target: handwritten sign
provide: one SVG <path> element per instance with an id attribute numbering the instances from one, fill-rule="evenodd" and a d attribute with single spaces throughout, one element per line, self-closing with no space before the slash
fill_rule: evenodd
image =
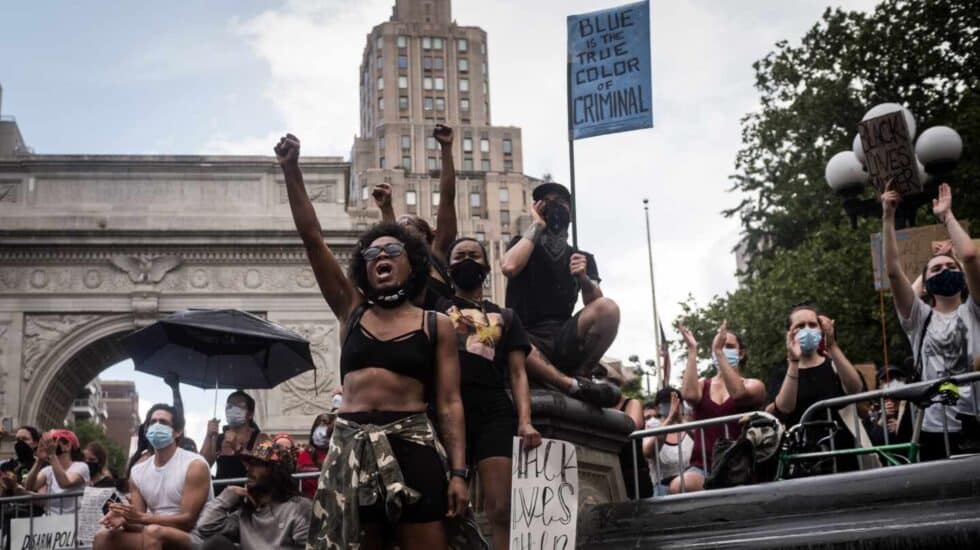
<path id="1" fill-rule="evenodd" d="M 921 275 L 922 269 L 933 255 L 934 245 L 949 239 L 946 228 L 940 224 L 928 226 L 916 227 L 896 231 L 896 238 L 899 255 L 899 261 L 903 271 L 911 283 Z M 889 290 L 890 286 L 888 278 L 884 268 L 881 233 L 871 234 L 871 249 L 875 282 L 875 290 Z M 968 232 L 969 224 L 965 221 L 960 221 L 961 226 Z"/>
<path id="2" fill-rule="evenodd" d="M 871 182 L 879 194 L 883 192 L 887 182 L 891 180 L 896 191 L 903 195 L 922 191 L 922 184 L 919 178 L 919 173 L 911 136 L 902 112 L 897 111 L 860 122 L 858 128 Z"/>
<path id="3" fill-rule="evenodd" d="M 104 488 L 86 487 L 80 501 L 77 537 L 81 545 L 90 545 L 98 531 L 102 528 L 100 521 L 105 513 L 103 509 L 107 501 L 115 498 L 115 488 Z M 118 496 L 114 499 L 118 501 Z"/>
<path id="4" fill-rule="evenodd" d="M 71 548 L 75 548 L 75 518 L 71 513 L 62 515 L 46 515 L 33 518 L 33 532 L 31 528 L 31 518 L 20 518 L 12 519 L 10 523 L 10 550 L 53 550 Z"/>
<path id="5" fill-rule="evenodd" d="M 514 437 L 512 459 L 513 468 L 512 477 L 510 550 L 571 550 L 575 548 L 578 505 L 578 474 L 576 448 L 572 443 L 551 439 L 544 439 L 539 447 L 525 452 L 521 446 L 521 439 Z"/>
<path id="6" fill-rule="evenodd" d="M 569 128 L 572 140 L 644 128 L 653 127 L 650 55 L 649 2 L 644 1 L 595 12 L 567 16 L 568 59 Z"/>

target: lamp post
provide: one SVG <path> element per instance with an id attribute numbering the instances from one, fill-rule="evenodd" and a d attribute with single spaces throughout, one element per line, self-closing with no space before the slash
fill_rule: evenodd
<path id="1" fill-rule="evenodd" d="M 651 388 L 650 377 L 651 375 L 656 376 L 656 362 L 651 359 L 647 359 L 644 363 L 650 370 L 644 369 L 641 365 L 641 361 L 638 355 L 630 355 L 628 358 L 629 362 L 633 364 L 634 369 L 638 372 L 642 374 L 645 380 L 646 391 L 647 395 L 652 395 Z"/>
<path id="2" fill-rule="evenodd" d="M 948 176 L 962 155 L 962 140 L 956 131 L 946 126 L 935 126 L 923 131 L 914 144 L 920 181 L 923 185 L 922 191 L 904 195 L 896 211 L 896 228 L 914 227 L 916 211 L 924 204 L 928 204 L 937 195 L 938 187 L 944 176 Z M 851 151 L 843 151 L 836 154 L 829 160 L 825 168 L 825 177 L 828 184 L 841 199 L 844 210 L 850 218 L 852 227 L 856 229 L 858 217 L 881 217 L 882 211 L 877 197 L 862 199 L 860 195 L 869 178 L 865 165 L 863 146 L 859 135 L 854 138 Z M 916 124 L 910 111 L 897 103 L 884 103 L 875 106 L 864 115 L 865 120 L 900 110 L 903 114 L 911 137 L 915 138 Z"/>

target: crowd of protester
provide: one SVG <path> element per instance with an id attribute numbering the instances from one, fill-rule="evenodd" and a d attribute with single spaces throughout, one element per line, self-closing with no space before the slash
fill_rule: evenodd
<path id="1" fill-rule="evenodd" d="M 621 411 L 636 430 L 764 410 L 791 427 L 799 422 L 804 411 L 817 401 L 866 391 L 868 385 L 837 343 L 834 322 L 812 305 L 796 306 L 786 313 L 785 372 L 776 389 L 743 374 L 750 358 L 740 333 L 722 322 L 711 344 L 715 375 L 698 375 L 698 342 L 682 322 L 678 328 L 688 352 L 680 388 L 665 388 L 648 404 L 624 395 L 633 374 L 600 360 L 618 333 L 619 307 L 601 292 L 596 258 L 568 243 L 571 196 L 563 186 L 546 182 L 533 190 L 532 223 L 507 249 L 500 266 L 508 281 L 504 307 L 483 297 L 484 282 L 492 267 L 482 242 L 457 236 L 451 128 L 439 125 L 433 135 L 444 152 L 436 230 L 415 215 L 395 216 L 388 184 L 373 189 L 383 221 L 360 236 L 347 273 L 326 244 L 299 167 L 300 140 L 288 134 L 275 146 L 293 217 L 325 301 L 341 324 L 340 388 L 314 420 L 305 443 L 283 433 L 269 436 L 255 423 L 256 400 L 242 390 L 227 397 L 224 426 L 212 419 L 200 448 L 186 436 L 178 378 L 164 379 L 174 392 L 173 405 L 155 404 L 139 428 L 136 449 L 123 472 L 110 471 L 106 449 L 95 442 L 82 447 L 75 433 L 62 428 L 43 433 L 28 425 L 16 431 L 15 456 L 1 465 L 2 495 L 58 494 L 88 487 L 116 487 L 121 497 L 107 504 L 95 549 L 205 548 L 210 549 L 398 547 L 405 548 L 486 547 L 469 514 L 470 478 L 477 472 L 493 548 L 508 548 L 512 443 L 516 435 L 526 450 L 542 443 L 531 419 L 530 386 L 548 387 L 597 406 Z M 980 266 L 975 247 L 952 215 L 950 189 L 944 185 L 932 210 L 950 232 L 952 250 L 942 249 L 925 265 L 919 281 L 910 283 L 898 264 L 892 217 L 900 197 L 889 189 L 882 197 L 885 264 L 899 315 L 915 355 L 909 366 L 882 368 L 877 381 L 883 387 L 962 373 L 972 368 L 973 339 L 980 317 L 971 289 L 980 289 Z M 715 449 L 743 432 L 739 422 L 633 440 L 620 453 L 620 465 L 630 499 L 706 489 L 719 460 Z M 911 406 L 889 398 L 883 406 L 860 404 L 833 410 L 835 449 L 912 439 Z M 970 412 L 968 387 L 944 419 L 938 407 L 927 409 L 921 444 L 923 460 L 943 456 L 942 426 L 949 426 L 954 446 L 960 442 L 960 413 Z M 878 460 L 872 454 L 839 458 L 836 471 L 871 468 Z M 48 513 L 72 513 L 75 498 L 43 500 Z M 293 473 L 318 473 L 297 483 Z M 39 514 L 35 503 L 17 514 Z"/>

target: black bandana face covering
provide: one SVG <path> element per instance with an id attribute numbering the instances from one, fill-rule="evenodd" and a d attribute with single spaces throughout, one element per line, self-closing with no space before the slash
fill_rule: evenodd
<path id="1" fill-rule="evenodd" d="M 570 214 L 569 210 L 560 204 L 553 202 L 548 202 L 544 208 L 543 216 L 547 225 L 548 231 L 554 233 L 565 233 L 570 223 Z"/>

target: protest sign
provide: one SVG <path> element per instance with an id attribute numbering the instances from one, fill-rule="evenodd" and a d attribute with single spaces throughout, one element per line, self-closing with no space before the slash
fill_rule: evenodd
<path id="1" fill-rule="evenodd" d="M 69 548 L 75 548 L 75 519 L 73 514 L 65 514 L 63 515 L 48 515 L 31 518 L 20 518 L 12 519 L 10 523 L 10 550 L 53 550 Z M 33 520 L 33 532 L 31 523 Z"/>
<path id="2" fill-rule="evenodd" d="M 510 550 L 572 550 L 575 546 L 578 505 L 578 480 L 576 448 L 573 444 L 555 439 L 543 439 L 540 447 L 527 451 L 523 451 L 520 438 L 514 437 L 512 456 L 513 461 L 511 507 Z"/>
<path id="3" fill-rule="evenodd" d="M 896 238 L 899 255 L 899 261 L 904 272 L 911 283 L 921 275 L 922 269 L 933 255 L 934 246 L 949 239 L 945 226 L 938 224 L 927 226 L 910 228 L 896 231 Z M 871 234 L 871 249 L 876 290 L 890 290 L 889 280 L 884 268 L 881 233 Z M 969 226 L 968 222 L 960 221 L 961 228 L 968 232 Z"/>
<path id="4" fill-rule="evenodd" d="M 653 127 L 650 54 L 649 1 L 644 1 L 595 12 L 567 16 L 568 49 L 568 90 L 570 139 L 577 139 L 644 128 Z"/>
<path id="5" fill-rule="evenodd" d="M 902 195 L 922 191 L 923 187 L 919 177 L 919 171 L 911 136 L 902 111 L 897 111 L 860 122 L 858 128 L 866 164 L 872 184 L 879 194 L 883 192 L 888 181 L 892 181 L 893 188 Z"/>
<path id="6" fill-rule="evenodd" d="M 106 502 L 115 496 L 115 488 L 104 488 L 86 487 L 80 501 L 77 538 L 80 544 L 90 545 L 101 526 L 100 521 L 104 515 L 103 508 Z"/>

